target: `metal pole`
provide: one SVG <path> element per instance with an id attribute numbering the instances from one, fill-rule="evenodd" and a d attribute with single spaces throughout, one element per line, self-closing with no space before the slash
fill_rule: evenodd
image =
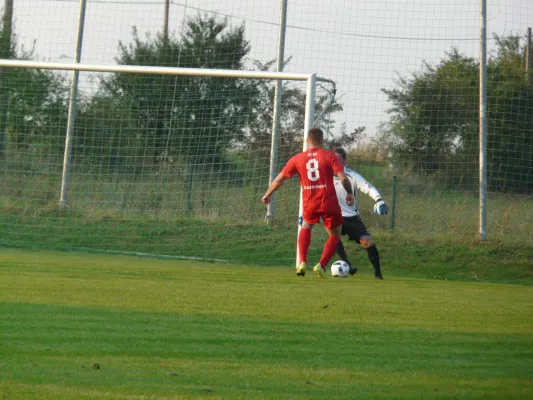
<path id="1" fill-rule="evenodd" d="M 316 79 L 316 74 L 311 74 L 307 82 L 306 94 L 305 115 L 304 130 L 303 147 L 303 151 L 307 150 L 308 146 L 307 141 L 309 129 L 310 131 L 313 127 L 314 116 L 315 108 L 315 101 Z"/>
<path id="2" fill-rule="evenodd" d="M 316 79 L 316 75 L 312 74 L 309 78 L 307 82 L 306 98 L 305 113 L 304 132 L 303 143 L 303 150 L 301 151 L 306 151 L 308 148 L 307 139 L 309 130 L 313 128 L 314 115 L 315 109 L 315 101 Z M 303 216 L 303 201 L 302 190 L 300 187 L 299 212 L 299 216 Z M 298 248 L 298 244 L 296 247 L 296 266 L 300 265 L 300 258 Z M 299 235 L 301 227 L 302 226 L 298 225 L 298 235 Z"/>
<path id="3" fill-rule="evenodd" d="M 165 0 L 164 17 L 163 33 L 165 41 L 166 40 L 168 40 L 168 36 L 169 18 L 169 1 L 171 0 Z"/>
<path id="4" fill-rule="evenodd" d="M 60 207 L 65 207 L 67 204 L 68 182 L 69 181 L 70 163 L 72 143 L 72 136 L 76 114 L 77 94 L 78 90 L 79 74 L 79 70 L 74 70 L 73 73 L 70 95 L 68 114 L 67 130 L 66 134 L 64 156 L 62 179 L 60 199 Z M 81 56 L 86 5 L 86 0 L 80 0 L 80 7 L 78 23 L 77 41 L 75 55 L 75 63 L 80 64 Z"/>
<path id="5" fill-rule="evenodd" d="M 531 69 L 532 59 L 532 28 L 530 27 L 528 28 L 527 39 L 526 51 L 525 60 L 525 66 L 527 78 L 528 83 L 531 83 L 532 77 Z"/>
<path id="6" fill-rule="evenodd" d="M 479 211 L 479 232 L 481 240 L 486 240 L 487 234 L 486 229 L 487 209 L 487 167 L 486 163 L 487 155 L 487 138 L 488 134 L 487 115 L 487 48 L 486 39 L 487 9 L 486 0 L 481 0 L 481 12 L 480 21 L 481 25 L 480 36 L 480 90 L 479 95 L 480 99 L 479 110 L 479 190 L 480 194 Z"/>
<path id="7" fill-rule="evenodd" d="M 393 176 L 392 191 L 391 212 L 391 223 L 390 230 L 394 232 L 395 226 L 395 216 L 396 200 L 397 176 Z"/>
<path id="8" fill-rule="evenodd" d="M 63 70 L 103 72 L 146 74 L 181 76 L 189 75 L 193 76 L 212 77 L 237 78 L 267 79 L 274 80 L 278 79 L 289 80 L 307 81 L 311 75 L 307 73 L 297 73 L 252 71 L 240 70 L 210 69 L 171 67 L 148 66 L 134 65 L 113 65 L 91 64 L 69 63 L 47 62 L 20 60 L 12 60 L 0 59 L 0 67 Z"/>
<path id="9" fill-rule="evenodd" d="M 194 165 L 193 161 L 189 158 L 189 166 L 188 170 L 189 178 L 188 184 L 187 199 L 187 215 L 190 216 L 192 211 L 192 191 L 193 187 L 194 171 Z"/>
<path id="10" fill-rule="evenodd" d="M 49 62 L 18 60 L 6 60 L 0 59 L 0 67 L 17 68 L 50 69 L 65 71 L 115 72 L 127 74 L 145 74 L 181 76 L 187 75 L 198 76 L 208 76 L 220 78 L 241 78 L 264 79 L 283 79 L 295 81 L 307 81 L 312 74 L 303 74 L 292 72 L 274 72 L 252 71 L 246 71 L 238 69 L 222 69 L 167 67 L 156 67 L 145 65 L 125 65 L 81 64 L 70 64 L 54 62 Z"/>
<path id="11" fill-rule="evenodd" d="M 270 164 L 269 185 L 273 182 L 276 177 L 277 171 L 278 147 L 279 139 L 279 130 L 281 106 L 282 87 L 283 81 L 277 80 L 276 82 L 274 95 L 273 122 L 271 144 Z M 287 0 L 281 0 L 280 9 L 280 22 L 278 40 L 278 50 L 276 68 L 276 72 L 283 72 L 286 25 Z M 275 199 L 273 196 L 271 202 L 267 207 L 266 221 L 270 225 L 273 221 L 275 206 Z"/>
<path id="12" fill-rule="evenodd" d="M 7 128 L 8 105 L 9 101 L 8 74 L 7 69 L 3 68 L 0 71 L 0 77 L 2 88 L 2 92 L 0 95 L 0 158 L 3 158 L 5 153 L 5 139 Z M 13 0 L 5 0 L 4 7 L 2 34 L 2 43 L 0 44 L 2 47 L 2 58 L 10 59 L 11 55 L 12 18 L 13 16 Z"/>

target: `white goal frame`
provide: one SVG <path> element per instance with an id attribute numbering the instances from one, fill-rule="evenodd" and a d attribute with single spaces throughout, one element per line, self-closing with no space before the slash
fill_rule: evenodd
<path id="1" fill-rule="evenodd" d="M 57 63 L 22 60 L 0 59 L 0 68 L 16 68 L 39 69 L 73 71 L 75 74 L 81 71 L 88 72 L 123 73 L 164 75 L 232 78 L 269 79 L 279 81 L 285 80 L 294 81 L 306 81 L 306 93 L 305 116 L 303 136 L 303 151 L 307 150 L 307 136 L 310 129 L 314 126 L 315 100 L 316 85 L 317 81 L 333 83 L 331 80 L 319 77 L 314 73 L 301 73 L 271 72 L 236 70 L 187 68 L 128 65 L 107 65 L 72 63 Z M 60 205 L 65 206 L 67 195 L 70 170 L 71 144 L 71 130 L 67 130 L 65 138 L 65 145 L 60 200 Z M 271 146 L 271 164 L 276 162 L 277 149 Z M 303 213 L 302 196 L 302 191 L 300 188 L 299 215 Z M 296 243 L 296 265 L 300 264 L 297 244 Z M 70 113 L 76 111 L 69 108 L 69 119 L 73 117 Z M 71 98 L 78 94 L 71 92 Z M 301 228 L 298 224 L 298 235 Z"/>

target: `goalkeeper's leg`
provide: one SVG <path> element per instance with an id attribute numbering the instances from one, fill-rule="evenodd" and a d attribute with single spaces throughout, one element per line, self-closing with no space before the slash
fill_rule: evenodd
<path id="1" fill-rule="evenodd" d="M 336 251 L 340 259 L 345 262 L 350 266 L 350 274 L 353 275 L 357 272 L 357 268 L 351 264 L 349 260 L 343 244 L 341 239 L 340 241 L 339 239 L 339 243 Z"/>
<path id="2" fill-rule="evenodd" d="M 378 250 L 375 244 L 374 244 L 370 235 L 364 237 L 360 238 L 360 243 L 366 250 L 368 254 L 368 257 L 374 268 L 375 274 L 376 279 L 384 280 L 380 268 L 380 259 Z"/>
<path id="3" fill-rule="evenodd" d="M 350 264 L 349 260 L 344 247 L 342 240 L 339 240 L 339 243 L 336 251 L 340 259 L 345 262 L 349 264 Z"/>

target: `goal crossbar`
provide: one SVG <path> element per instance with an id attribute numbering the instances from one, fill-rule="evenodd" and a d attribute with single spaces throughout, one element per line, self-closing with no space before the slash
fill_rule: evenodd
<path id="1" fill-rule="evenodd" d="M 263 79 L 288 80 L 307 81 L 314 74 L 300 73 L 237 70 L 170 67 L 147 66 L 133 65 L 105 65 L 74 63 L 56 63 L 22 60 L 0 59 L 0 67 L 61 70 L 103 72 L 127 73 L 169 75 L 182 75 L 208 77 L 244 78 Z M 329 81 L 328 79 L 320 78 L 316 79 L 320 81 Z"/>

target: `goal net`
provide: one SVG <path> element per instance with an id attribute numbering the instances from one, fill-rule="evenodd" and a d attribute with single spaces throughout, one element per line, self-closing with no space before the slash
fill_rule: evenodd
<path id="1" fill-rule="evenodd" d="M 1 61 L 8 76 L 9 102 L 9 127 L 2 163 L 2 199 L 5 211 L 2 216 L 2 242 L 8 245 L 154 255 L 184 258 L 281 264 L 293 258 L 298 215 L 299 186 L 295 179 L 277 195 L 273 224 L 265 224 L 265 207 L 260 200 L 269 184 L 272 121 L 275 78 L 283 78 L 280 136 L 276 144 L 275 174 L 289 157 L 302 149 L 304 132 L 333 99 L 327 83 L 315 85 L 315 75 L 240 71 L 132 66 L 66 65 L 19 61 Z M 69 86 L 72 74 L 69 68 L 81 70 L 75 111 L 68 122 Z M 45 95 L 42 81 L 51 87 Z"/>
<path id="2" fill-rule="evenodd" d="M 232 246 L 241 241 L 267 264 L 294 260 L 293 218 L 298 214 L 296 201 L 284 197 L 298 191 L 285 188 L 276 194 L 274 226 L 264 224 L 264 207 L 251 198 L 260 195 L 268 183 L 273 107 L 273 80 L 214 79 L 81 71 L 74 127 L 67 209 L 56 209 L 62 174 L 69 91 L 72 72 L 0 68 L 0 104 L 0 149 L 6 147 L 1 163 L 0 191 L 5 205 L 0 226 L 3 240 L 18 245 L 66 246 L 163 253 L 183 251 L 185 255 L 215 257 L 215 237 L 227 239 L 217 245 L 235 258 Z M 339 88 L 333 103 L 319 121 L 329 140 L 343 145 L 348 153 L 348 165 L 372 183 L 395 211 L 384 217 L 372 215 L 373 201 L 366 195 L 359 196 L 359 206 L 364 222 L 374 236 L 387 236 L 392 227 L 400 242 L 426 237 L 460 240 L 479 238 L 480 220 L 479 138 L 480 78 L 480 1 L 426 0 L 332 2 L 289 0 L 287 9 L 284 71 L 312 73 L 332 79 Z M 273 71 L 278 48 L 280 2 L 221 0 L 87 0 L 81 56 L 81 64 L 127 65 Z M 487 0 L 486 48 L 487 52 L 486 229 L 488 239 L 506 239 L 531 243 L 533 228 L 533 142 L 533 53 L 530 35 L 533 18 L 531 0 Z M 45 60 L 56 63 L 74 62 L 80 7 L 79 0 L 17 0 L 12 11 L 11 44 L 6 39 L 7 10 L 0 23 L 0 59 Z M 305 82 L 284 80 L 277 172 L 290 153 L 301 150 Z M 334 91 L 330 85 L 317 83 L 315 119 Z M 201 125 L 216 113 L 224 103 L 223 126 Z M 186 236 L 179 229 L 198 234 L 196 244 L 177 238 Z M 144 218 L 149 213 L 164 222 L 163 227 Z M 314 230 L 313 244 L 321 243 L 321 229 Z M 203 132 L 209 138 L 204 144 L 193 132 Z M 209 197 L 208 192 L 217 190 L 219 198 Z M 195 116 L 184 125 L 185 116 Z M 222 228 L 212 228 L 216 219 Z"/>

